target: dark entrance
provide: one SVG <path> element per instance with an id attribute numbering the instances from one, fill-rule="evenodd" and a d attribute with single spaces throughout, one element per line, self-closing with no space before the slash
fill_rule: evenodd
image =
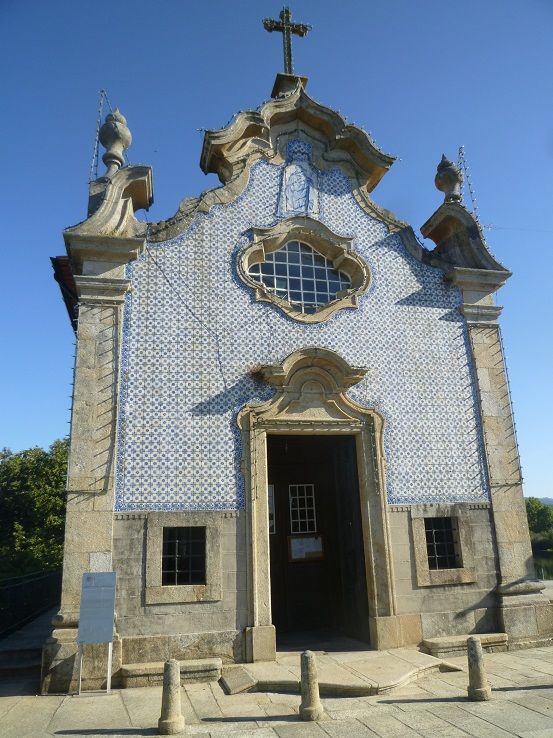
<path id="1" fill-rule="evenodd" d="M 278 634 L 318 630 L 369 641 L 368 606 L 355 440 L 353 436 L 269 436 L 267 441 L 269 494 L 272 618 Z"/>

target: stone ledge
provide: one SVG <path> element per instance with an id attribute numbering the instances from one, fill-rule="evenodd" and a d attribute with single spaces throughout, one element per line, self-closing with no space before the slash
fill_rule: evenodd
<path id="1" fill-rule="evenodd" d="M 524 650 L 534 648 L 538 648 L 553 647 L 553 636 L 537 636 L 528 638 L 509 641 L 508 651 L 513 651 Z"/>
<path id="2" fill-rule="evenodd" d="M 463 671 L 460 667 L 410 649 L 393 649 L 386 651 L 347 652 L 339 653 L 316 652 L 320 695 L 328 697 L 358 697 L 389 693 L 432 673 L 448 671 Z M 231 695 L 247 692 L 279 692 L 295 694 L 300 692 L 299 653 L 277 653 L 277 661 L 240 664 L 225 667 L 220 683 L 226 694 Z"/>
<path id="3" fill-rule="evenodd" d="M 121 667 L 119 680 L 121 687 L 126 688 L 159 685 L 163 682 L 164 661 L 133 664 L 126 664 Z M 223 660 L 216 658 L 207 658 L 209 659 L 185 660 L 180 661 L 181 684 L 192 683 L 201 683 L 220 680 Z"/>
<path id="4" fill-rule="evenodd" d="M 477 633 L 473 634 L 467 634 L 423 639 L 421 649 L 437 658 L 441 658 L 445 656 L 458 656 L 466 653 L 466 645 L 468 637 L 472 635 L 480 638 L 483 650 L 490 653 L 504 651 L 508 650 L 508 644 L 509 636 L 505 633 Z"/>

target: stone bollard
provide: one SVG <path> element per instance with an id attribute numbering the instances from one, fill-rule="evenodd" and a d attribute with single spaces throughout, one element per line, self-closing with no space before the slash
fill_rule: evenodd
<path id="1" fill-rule="evenodd" d="M 176 659 L 171 659 L 165 662 L 164 667 L 162 699 L 161 714 L 158 724 L 158 730 L 161 735 L 175 735 L 183 732 L 185 728 L 185 723 L 181 708 L 180 664 Z"/>
<path id="2" fill-rule="evenodd" d="M 486 701 L 491 699 L 491 691 L 484 668 L 483 659 L 483 654 L 481 642 L 478 637 L 471 636 L 467 640 L 467 649 L 469 677 L 468 694 L 469 699 L 473 701 Z"/>
<path id="3" fill-rule="evenodd" d="M 324 714 L 319 695 L 319 689 L 315 654 L 310 651 L 304 651 L 301 656 L 301 700 L 299 712 L 300 718 L 305 721 L 313 721 L 320 720 Z"/>

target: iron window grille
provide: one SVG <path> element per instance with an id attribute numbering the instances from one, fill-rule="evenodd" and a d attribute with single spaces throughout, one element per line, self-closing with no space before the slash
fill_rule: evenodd
<path id="1" fill-rule="evenodd" d="M 451 517 L 435 517 L 424 519 L 428 562 L 429 570 L 461 568 L 459 550 L 457 523 Z"/>
<path id="2" fill-rule="evenodd" d="M 339 293 L 352 288 L 351 279 L 345 272 L 335 269 L 331 260 L 315 251 L 312 247 L 298 241 L 290 241 L 281 248 L 266 255 L 264 262 L 255 264 L 249 267 L 248 273 L 251 278 L 264 285 L 268 292 L 290 303 L 294 309 L 305 314 L 313 314 L 321 307 L 337 299 Z"/>
<path id="3" fill-rule="evenodd" d="M 316 532 L 317 528 L 316 523 L 315 494 L 313 484 L 290 484 L 289 489 L 290 519 L 291 534 L 309 533 Z"/>
<path id="4" fill-rule="evenodd" d="M 163 527 L 162 567 L 162 585 L 190 585 L 206 583 L 206 527 L 194 526 L 192 527 Z"/>

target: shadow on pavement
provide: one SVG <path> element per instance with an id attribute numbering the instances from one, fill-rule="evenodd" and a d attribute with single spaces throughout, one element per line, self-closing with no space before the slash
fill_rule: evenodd
<path id="1" fill-rule="evenodd" d="M 288 722 L 303 723 L 296 714 L 294 715 L 262 716 L 241 716 L 219 717 L 202 718 L 201 723 L 211 723 L 218 722 L 216 723 L 249 722 Z"/>
<path id="2" fill-rule="evenodd" d="M 399 704 L 422 703 L 437 703 L 465 702 L 469 701 L 468 697 L 461 696 L 455 697 L 436 697 L 414 698 L 397 699 L 379 700 L 377 704 Z"/>
<path id="3" fill-rule="evenodd" d="M 529 691 L 537 689 L 553 689 L 553 683 L 551 684 L 530 685 L 522 686 L 493 687 L 492 688 L 492 692 L 499 692 L 522 691 Z"/>
<path id="4" fill-rule="evenodd" d="M 3 677 L 0 681 L 0 697 L 17 696 L 36 696 L 40 687 L 39 681 L 36 679 L 10 679 L 7 677 Z"/>
<path id="5" fill-rule="evenodd" d="M 150 728 L 147 729 L 137 728 L 97 729 L 59 730 L 53 735 L 80 736 L 94 735 L 121 736 L 129 735 L 136 736 L 159 736 L 158 729 Z"/>

